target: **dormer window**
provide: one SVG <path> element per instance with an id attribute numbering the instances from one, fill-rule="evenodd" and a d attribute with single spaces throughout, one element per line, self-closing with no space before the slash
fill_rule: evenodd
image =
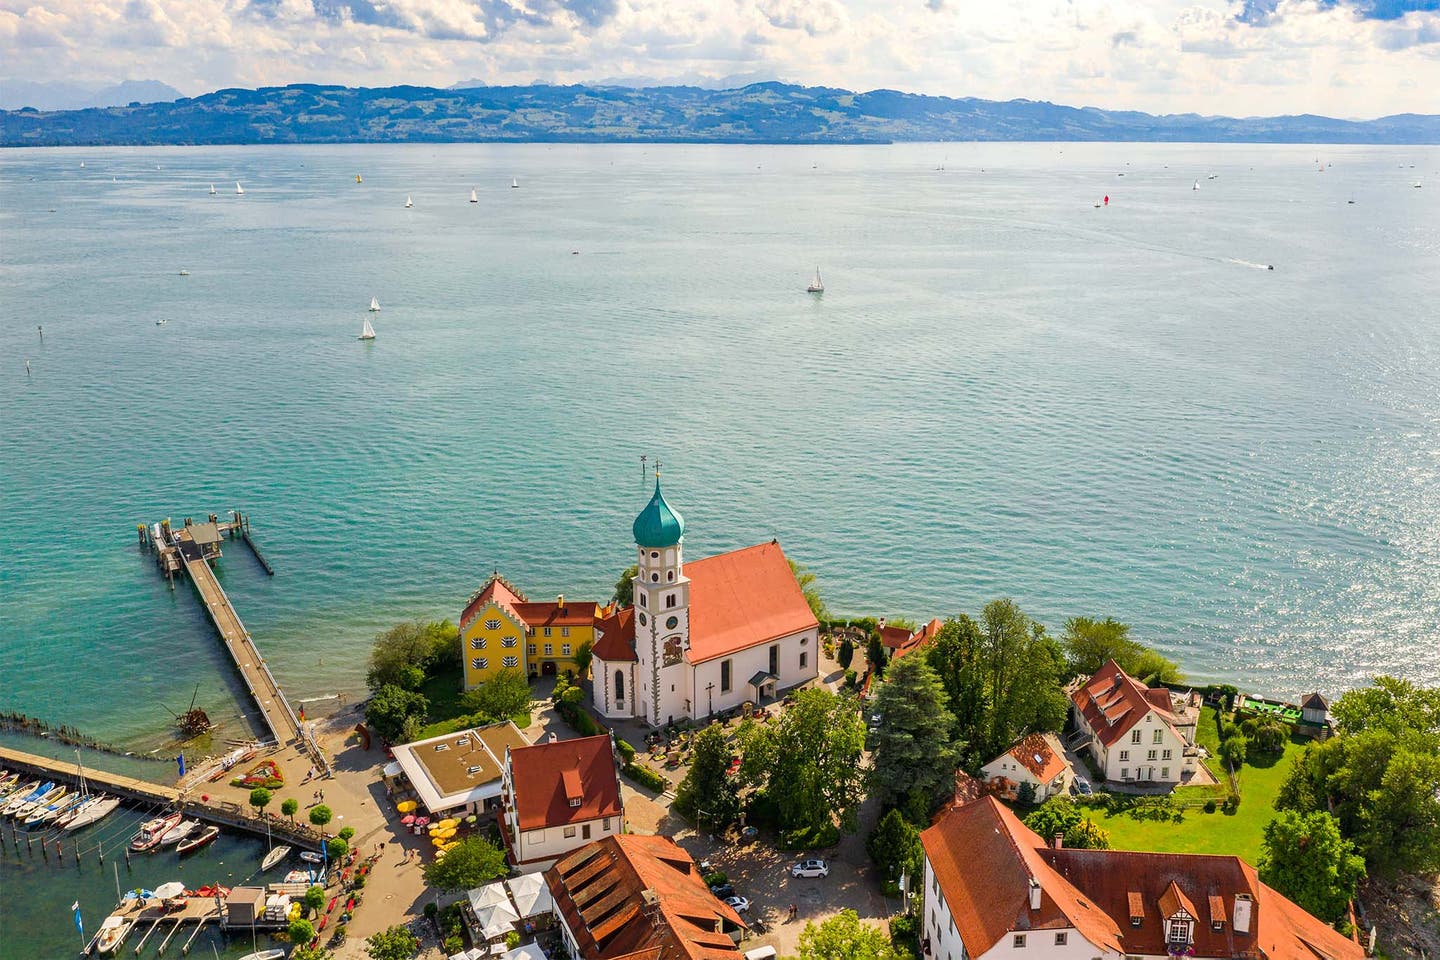
<path id="1" fill-rule="evenodd" d="M 1190 944 L 1192 939 L 1192 919 L 1171 918 L 1168 923 L 1167 941 L 1171 944 Z"/>
<path id="2" fill-rule="evenodd" d="M 582 799 L 578 797 L 574 797 L 569 800 L 569 806 L 573 808 L 579 808 L 582 803 Z"/>

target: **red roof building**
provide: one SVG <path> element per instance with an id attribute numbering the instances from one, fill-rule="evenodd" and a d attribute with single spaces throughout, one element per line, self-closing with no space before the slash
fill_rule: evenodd
<path id="1" fill-rule="evenodd" d="M 613 742 L 609 734 L 584 738 L 546 742 L 507 750 L 502 790 L 503 812 L 500 822 L 510 860 L 522 873 L 548 869 L 561 855 L 593 841 L 624 832 L 624 811 Z"/>
<path id="2" fill-rule="evenodd" d="M 1258 880 L 1254 869 L 1236 857 L 1070 849 L 1050 846 L 994 798 L 986 797 L 944 812 L 921 836 L 925 857 L 925 908 L 921 948 L 934 960 L 1020 955 L 1016 950 L 1039 951 L 1046 957 L 1253 957 L 1259 960 L 1362 960 L 1362 948 Z"/>
<path id="3" fill-rule="evenodd" d="M 1034 791 L 1033 802 L 1042 802 L 1052 796 L 1064 796 L 1074 779 L 1074 772 L 1059 740 L 1054 733 L 1032 733 L 1023 738 L 1003 754 L 982 767 L 982 773 L 993 787 L 993 792 L 1008 799 L 1016 799 L 1022 784 L 1029 783 Z"/>
<path id="4" fill-rule="evenodd" d="M 748 928 L 736 912 L 711 894 L 691 856 L 668 837 L 627 834 L 591 843 L 562 857 L 545 875 L 569 955 L 586 960 L 742 960 L 736 945 Z"/>
<path id="5" fill-rule="evenodd" d="M 1194 741 L 1198 701 L 1193 695 L 1177 697 L 1164 687 L 1149 688 L 1130 677 L 1113 659 L 1071 694 L 1072 712 L 1077 726 L 1089 741 L 1088 748 L 1107 780 L 1178 785 L 1191 777 L 1198 769 L 1198 754 Z"/>

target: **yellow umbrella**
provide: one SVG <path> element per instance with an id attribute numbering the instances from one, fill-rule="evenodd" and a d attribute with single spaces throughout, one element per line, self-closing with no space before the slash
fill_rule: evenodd
<path id="1" fill-rule="evenodd" d="M 455 836 L 457 832 L 456 828 L 452 826 L 439 831 L 438 836 L 443 839 L 447 840 Z"/>
<path id="2" fill-rule="evenodd" d="M 459 823 L 458 819 L 448 818 L 440 821 L 435 825 L 443 829 L 445 828 L 458 827 Z"/>
<path id="3" fill-rule="evenodd" d="M 437 837 L 432 838 L 432 844 L 437 847 L 443 847 L 446 842 L 445 840 L 437 836 Z"/>
<path id="4" fill-rule="evenodd" d="M 442 828 L 437 825 L 431 826 L 428 830 L 429 836 L 438 836 L 440 833 Z"/>
<path id="5" fill-rule="evenodd" d="M 400 813 L 409 813 L 413 812 L 417 809 L 418 805 L 417 801 L 413 800 L 406 800 L 399 803 L 396 808 Z"/>
<path id="6" fill-rule="evenodd" d="M 453 849 L 459 845 L 459 841 L 452 841 L 445 843 L 441 849 L 441 852 L 447 852 Z"/>

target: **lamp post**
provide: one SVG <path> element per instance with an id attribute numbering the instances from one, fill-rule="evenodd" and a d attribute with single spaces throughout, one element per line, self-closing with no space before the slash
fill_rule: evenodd
<path id="1" fill-rule="evenodd" d="M 708 683 L 706 688 L 708 701 L 708 709 L 707 716 L 713 716 L 713 690 L 715 685 L 713 681 Z"/>

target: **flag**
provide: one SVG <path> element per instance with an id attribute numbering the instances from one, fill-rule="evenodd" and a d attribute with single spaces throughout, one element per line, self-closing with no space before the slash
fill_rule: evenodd
<path id="1" fill-rule="evenodd" d="M 176 760 L 178 764 L 179 776 L 183 777 L 186 772 L 185 758 L 184 757 L 183 752 L 177 756 Z"/>
<path id="2" fill-rule="evenodd" d="M 80 907 L 77 899 L 72 905 L 74 923 L 77 930 L 83 938 L 84 931 Z"/>

